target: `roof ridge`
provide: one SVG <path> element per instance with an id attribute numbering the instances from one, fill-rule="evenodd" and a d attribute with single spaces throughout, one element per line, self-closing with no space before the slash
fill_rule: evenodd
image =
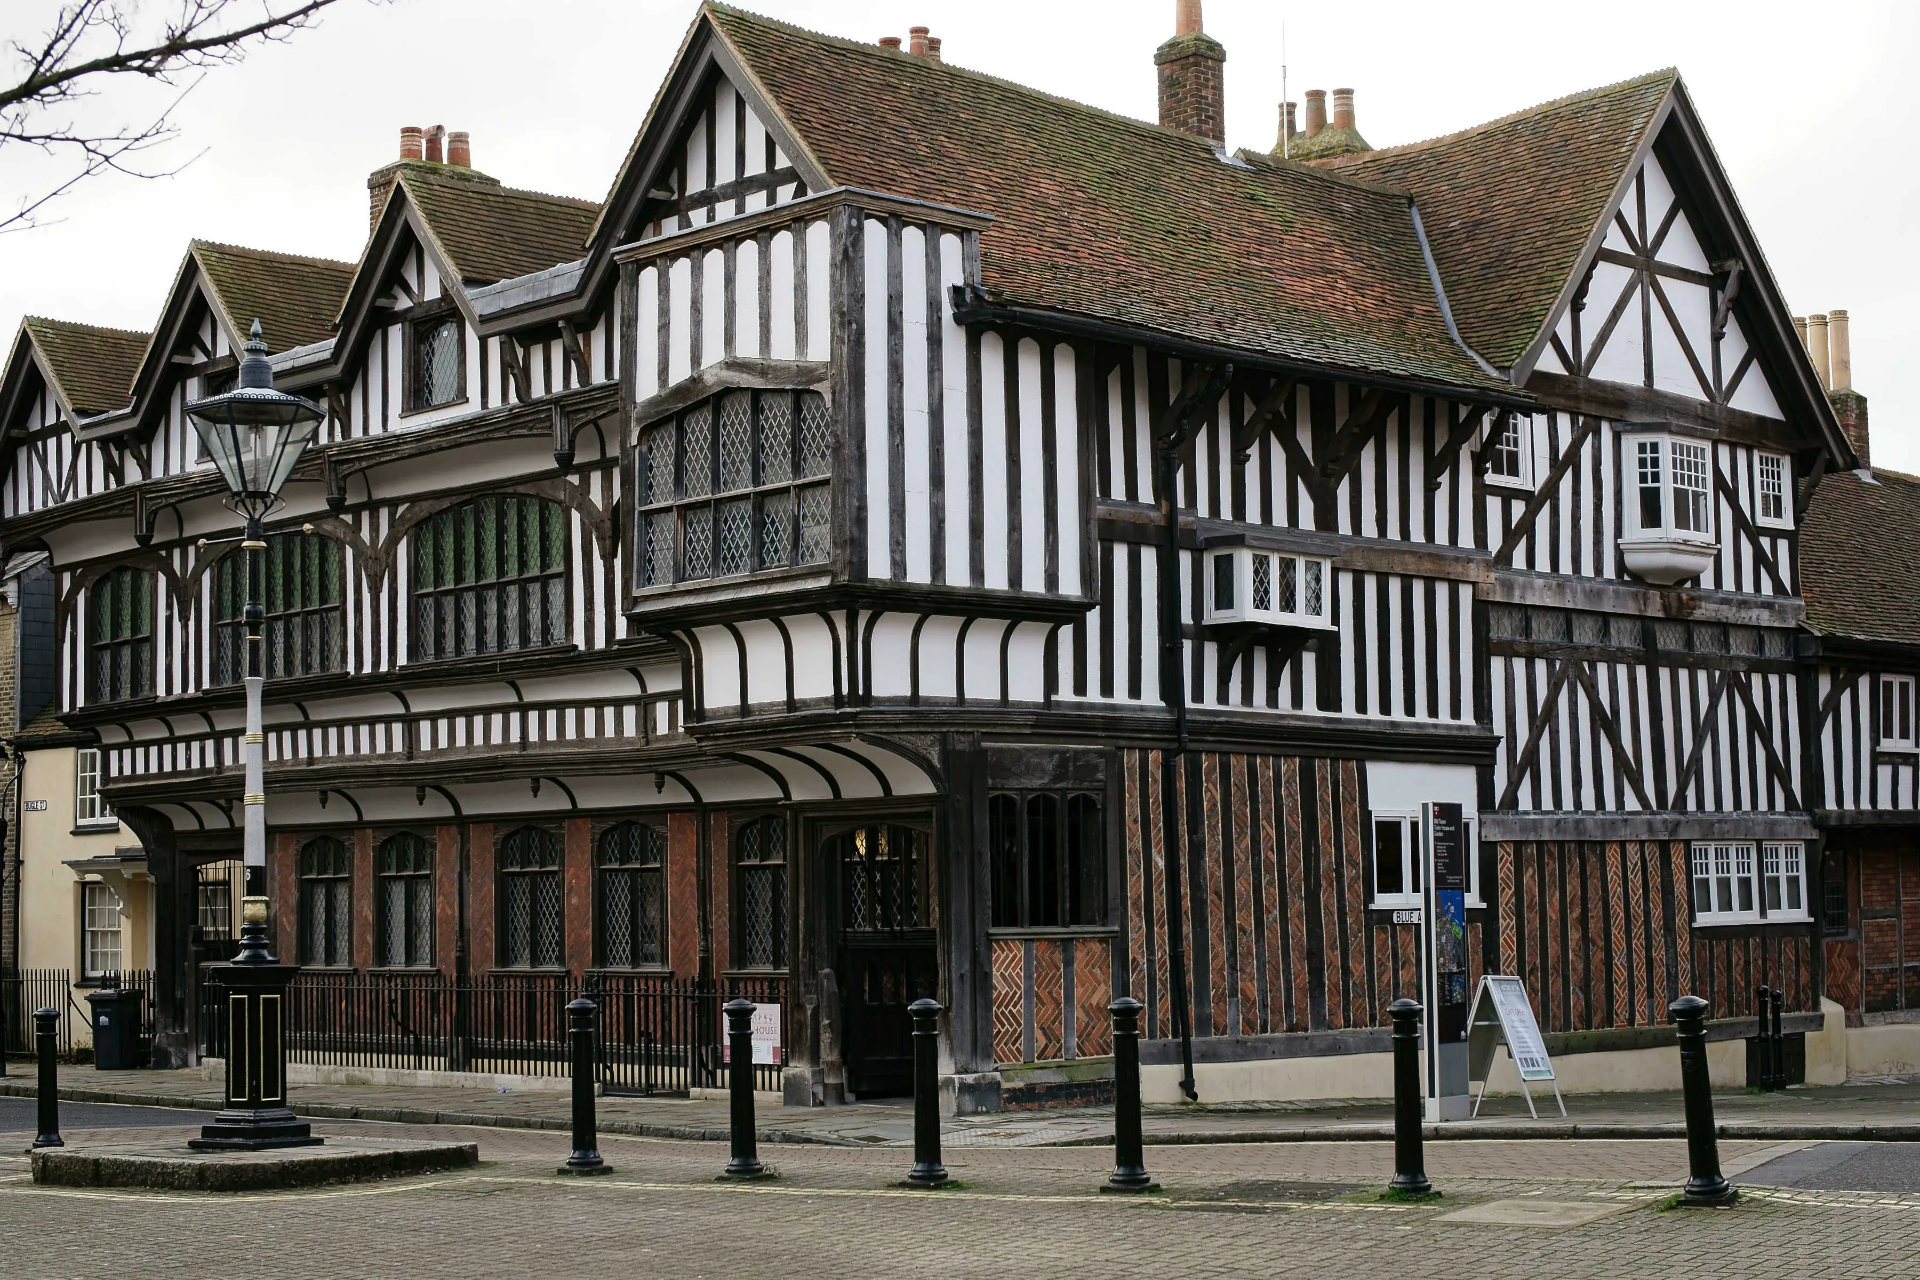
<path id="1" fill-rule="evenodd" d="M 356 263 L 310 255 L 304 255 L 195 238 L 190 243 L 190 252 L 209 249 L 219 252 L 240 254 L 261 258 L 275 258 L 285 261 L 301 262 L 350 270 L 354 269 Z"/>
<path id="2" fill-rule="evenodd" d="M 1506 125 L 1551 111 L 1665 80 L 1677 82 L 1681 76 L 1677 68 L 1672 66 L 1549 100 L 1449 133 L 1408 143 L 1304 163 L 1329 169 L 1358 167 L 1376 159 L 1405 155 L 1463 140 Z"/>
<path id="3" fill-rule="evenodd" d="M 479 183 L 443 175 L 402 170 L 395 184 L 421 182 L 462 191 L 492 195 L 516 195 L 597 210 L 601 208 L 603 202 L 591 199 L 529 189 L 509 187 L 499 183 Z"/>
<path id="4" fill-rule="evenodd" d="M 817 40 L 878 59 L 900 59 L 931 70 L 984 81 L 1016 92 L 1027 97 L 1068 107 L 1155 135 L 1219 152 L 1209 142 L 1194 135 L 997 76 L 943 60 L 939 61 L 818 31 L 712 0 L 702 0 L 704 8 L 763 26 Z"/>
<path id="5" fill-rule="evenodd" d="M 21 322 L 23 327 L 39 324 L 50 325 L 68 329 L 79 329 L 98 333 L 113 334 L 149 340 L 151 336 L 151 330 L 135 330 L 60 319 L 53 317 L 33 315 L 23 315 Z"/>

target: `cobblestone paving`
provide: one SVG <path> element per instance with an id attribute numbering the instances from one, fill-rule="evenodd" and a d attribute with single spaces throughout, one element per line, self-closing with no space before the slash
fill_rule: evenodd
<path id="1" fill-rule="evenodd" d="M 1684 1170 L 1684 1144 L 1672 1142 L 1453 1142 L 1428 1146 L 1429 1171 L 1446 1195 L 1426 1205 L 1385 1204 L 1372 1197 L 1392 1166 L 1388 1143 L 1294 1143 L 1152 1148 L 1148 1163 L 1167 1190 L 1156 1198 L 1095 1195 L 1111 1153 L 1083 1147 L 950 1150 L 946 1163 L 964 1188 L 927 1193 L 894 1187 L 908 1163 L 898 1150 L 793 1145 L 762 1152 L 782 1177 L 746 1187 L 713 1183 L 727 1156 L 721 1144 L 603 1136 L 601 1149 L 616 1173 L 596 1180 L 554 1177 L 566 1143 L 555 1133 L 427 1126 L 352 1126 L 393 1136 L 479 1138 L 484 1163 L 476 1170 L 359 1186 L 238 1196 L 64 1190 L 31 1186 L 20 1156 L 0 1157 L 0 1229 L 7 1275 L 120 1278 L 187 1268 L 288 1277 L 489 1277 L 604 1276 L 855 1277 L 906 1275 L 1394 1276 L 1711 1277 L 1911 1277 L 1920 1258 L 1920 1196 L 1754 1188 L 1730 1211 L 1659 1211 Z M 1575 1228 L 1515 1227 L 1438 1221 L 1461 1207 L 1519 1198 L 1617 1207 L 1622 1211 Z M 1723 1142 L 1729 1169 L 1762 1164 L 1795 1144 Z M 69 1144 L 116 1140 L 115 1131 L 73 1131 Z"/>

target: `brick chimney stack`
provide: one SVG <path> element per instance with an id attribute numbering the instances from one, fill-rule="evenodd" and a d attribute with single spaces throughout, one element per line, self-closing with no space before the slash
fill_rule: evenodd
<path id="1" fill-rule="evenodd" d="M 1863 467 L 1871 467 L 1867 400 L 1851 386 L 1850 323 L 1847 311 L 1836 309 L 1828 314 L 1829 367 L 1831 382 L 1828 396 L 1842 431 Z"/>
<path id="2" fill-rule="evenodd" d="M 1159 125 L 1203 138 L 1218 148 L 1224 146 L 1224 46 L 1203 32 L 1201 0 L 1176 0 L 1176 34 L 1154 54 L 1158 75 Z"/>
<path id="3" fill-rule="evenodd" d="M 928 56 L 929 50 L 928 44 L 930 33 L 930 28 L 925 26 L 913 26 L 909 30 L 908 52 L 915 56 L 924 58 Z"/>
<path id="4" fill-rule="evenodd" d="M 1310 89 L 1305 92 L 1306 106 L 1306 119 L 1305 136 L 1310 139 L 1314 137 L 1327 127 L 1326 90 Z"/>

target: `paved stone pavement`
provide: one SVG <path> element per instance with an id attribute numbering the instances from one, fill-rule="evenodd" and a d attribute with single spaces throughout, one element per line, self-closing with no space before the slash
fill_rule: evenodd
<path id="1" fill-rule="evenodd" d="M 1715 1096 L 1716 1114 L 1723 1135 L 1755 1138 L 1920 1141 L 1920 1079 L 1873 1080 L 1769 1094 L 1728 1091 Z M 467 1088 L 310 1085 L 291 1088 L 291 1105 L 308 1117 L 563 1129 L 569 1124 L 569 1099 L 564 1091 L 498 1092 Z M 1379 1138 L 1391 1135 L 1391 1106 L 1382 1102 L 1149 1107 L 1144 1126 L 1149 1143 L 1284 1141 L 1326 1137 Z M 1534 1122 L 1519 1098 L 1489 1098 L 1479 1119 L 1433 1130 L 1435 1137 L 1679 1136 L 1684 1130 L 1678 1093 L 1579 1095 L 1567 1100 L 1567 1119 L 1561 1119 L 1549 1098 Z M 905 1102 L 826 1108 L 759 1107 L 761 1141 L 887 1146 L 911 1145 L 911 1109 Z M 957 1148 L 1111 1142 L 1112 1108 L 1078 1108 L 951 1118 L 944 1123 L 946 1145 Z M 192 1071 L 99 1072 L 88 1066 L 61 1067 L 61 1096 L 76 1101 L 218 1109 L 221 1088 Z M 728 1130 L 725 1100 L 605 1097 L 598 1102 L 602 1130 L 645 1136 L 720 1139 Z M 34 1079 L 18 1072 L 0 1082 L 0 1095 L 32 1096 Z"/>
<path id="2" fill-rule="evenodd" d="M 712 1182 L 727 1156 L 721 1144 L 605 1135 L 601 1147 L 616 1173 L 603 1179 L 561 1179 L 552 1170 L 565 1153 L 563 1135 L 515 1130 L 379 1125 L 352 1128 L 408 1137 L 478 1137 L 484 1163 L 472 1170 L 330 1189 L 234 1195 L 76 1190 L 31 1185 L 21 1156 L 0 1155 L 0 1230 L 7 1274 L 93 1278 L 210 1269 L 285 1277 L 439 1277 L 658 1276 L 796 1277 L 1077 1275 L 1378 1277 L 1549 1276 L 1910 1277 L 1920 1256 L 1920 1196 L 1751 1187 L 1732 1210 L 1662 1212 L 1661 1203 L 1684 1174 L 1685 1144 L 1673 1141 L 1454 1141 L 1429 1148 L 1429 1169 L 1444 1196 L 1418 1205 L 1377 1200 L 1392 1163 L 1390 1144 L 1354 1141 L 1154 1147 L 1148 1162 L 1166 1190 L 1153 1198 L 1095 1195 L 1111 1157 L 1093 1148 L 991 1148 L 950 1151 L 946 1163 L 963 1187 L 930 1193 L 896 1187 L 909 1161 L 900 1150 L 794 1144 L 764 1153 L 781 1177 L 745 1187 Z M 1721 1147 L 1729 1171 L 1765 1167 L 1809 1148 L 1807 1144 L 1727 1141 Z M 113 1140 L 115 1131 L 73 1131 L 68 1141 Z M 1501 1225 L 1512 1220 L 1581 1222 L 1567 1227 Z"/>

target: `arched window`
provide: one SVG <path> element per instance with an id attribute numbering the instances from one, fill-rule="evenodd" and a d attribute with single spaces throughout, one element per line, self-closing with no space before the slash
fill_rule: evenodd
<path id="1" fill-rule="evenodd" d="M 501 495 L 484 497 L 439 513 L 422 523 L 413 534 L 413 596 L 415 604 L 411 638 L 411 658 L 420 661 L 506 652 L 564 643 L 568 640 L 567 573 L 567 511 L 562 505 L 539 498 Z"/>
<path id="2" fill-rule="evenodd" d="M 771 815 L 742 824 L 734 838 L 738 911 L 738 964 L 747 968 L 784 968 L 786 964 L 786 862 L 787 830 L 784 818 Z"/>
<path id="3" fill-rule="evenodd" d="M 666 828 L 629 821 L 619 823 L 602 832 L 597 847 L 598 900 L 600 911 L 600 964 L 610 968 L 642 968 L 662 965 L 664 953 L 664 905 L 663 872 L 666 848 Z"/>
<path id="4" fill-rule="evenodd" d="M 535 968 L 559 968 L 564 962 L 564 937 L 562 924 L 561 839 L 555 831 L 529 826 L 515 829 L 500 839 L 497 852 L 500 889 L 501 944 L 500 957 L 504 967 Z"/>
<path id="5" fill-rule="evenodd" d="M 92 697 L 97 702 L 121 701 L 153 694 L 153 574 L 150 570 L 125 566 L 112 570 L 95 581 L 88 592 L 90 645 L 92 660 Z"/>
<path id="6" fill-rule="evenodd" d="M 400 832 L 387 837 L 378 847 L 376 858 L 379 920 L 377 934 L 380 952 L 378 963 L 385 966 L 424 966 L 432 964 L 433 904 L 433 842 L 414 832 Z"/>
<path id="7" fill-rule="evenodd" d="M 337 838 L 321 835 L 302 844 L 299 854 L 300 924 L 300 954 L 303 965 L 348 967 L 352 963 L 350 948 L 350 857 L 347 845 Z"/>
<path id="8" fill-rule="evenodd" d="M 741 391 L 716 396 L 648 426 L 641 434 L 638 461 L 637 579 L 643 588 L 827 561 L 830 547 L 830 486 L 832 430 L 825 400 L 816 392 L 785 390 Z"/>
<path id="9" fill-rule="evenodd" d="M 1107 876 L 1105 843 L 1099 798 L 1089 794 L 1040 791 L 1024 793 L 995 793 L 988 801 L 988 841 L 992 880 L 992 925 L 998 928 L 1070 927 L 1104 925 L 1107 915 Z"/>
<path id="10" fill-rule="evenodd" d="M 263 675 L 269 679 L 344 671 L 344 612 L 342 606 L 342 556 L 340 546 L 331 539 L 292 532 L 269 536 L 261 560 L 263 575 L 261 598 L 264 604 L 263 645 Z M 235 684 L 245 676 L 245 551 L 225 555 L 216 566 L 214 589 L 215 622 L 214 683 Z"/>

